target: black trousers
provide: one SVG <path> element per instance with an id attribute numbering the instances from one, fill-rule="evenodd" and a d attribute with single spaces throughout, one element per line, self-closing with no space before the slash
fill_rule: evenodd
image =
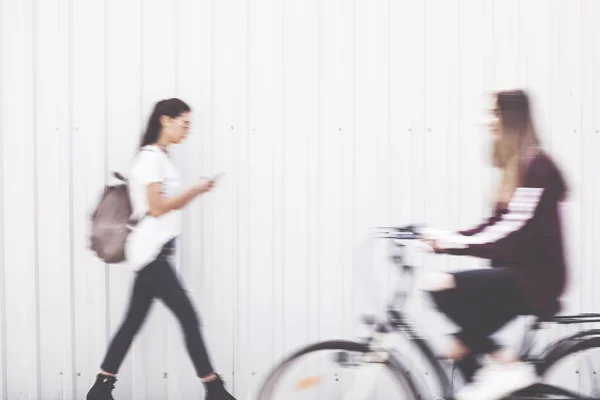
<path id="1" fill-rule="evenodd" d="M 152 262 L 139 271 L 135 280 L 128 310 L 122 324 L 111 342 L 101 367 L 106 372 L 113 374 L 117 373 L 135 337 L 146 319 L 155 298 L 161 299 L 168 308 L 174 313 L 180 324 L 184 334 L 187 350 L 199 377 L 204 377 L 214 372 L 200 331 L 200 323 L 194 308 L 168 260 L 173 250 L 173 241 L 170 241 L 162 250 L 159 256 Z"/>
<path id="2" fill-rule="evenodd" d="M 459 340 L 470 350 L 471 356 L 458 365 L 469 380 L 477 366 L 474 362 L 473 355 L 488 354 L 498 350 L 500 346 L 489 337 L 519 315 L 531 315 L 532 311 L 517 280 L 508 268 L 493 268 L 491 269 L 461 271 L 453 274 L 455 281 L 455 288 L 430 293 L 438 309 L 451 319 L 461 329 L 453 335 Z"/>

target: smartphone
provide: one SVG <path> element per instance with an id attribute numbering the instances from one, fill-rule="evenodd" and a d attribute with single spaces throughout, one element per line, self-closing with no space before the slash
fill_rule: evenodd
<path id="1" fill-rule="evenodd" d="M 219 173 L 215 175 L 212 179 L 216 181 L 220 180 L 222 177 L 226 175 L 226 173 L 222 172 L 223 173 Z"/>

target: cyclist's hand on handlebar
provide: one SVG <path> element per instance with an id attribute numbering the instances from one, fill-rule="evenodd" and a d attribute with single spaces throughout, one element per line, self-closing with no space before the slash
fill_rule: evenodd
<path id="1" fill-rule="evenodd" d="M 439 247 L 436 239 L 426 238 L 422 238 L 424 239 L 420 239 L 424 242 L 429 246 L 434 253 L 441 253 L 443 252 L 441 248 Z"/>
<path id="2" fill-rule="evenodd" d="M 435 239 L 424 238 L 420 239 L 432 248 L 431 249 L 435 252 L 437 252 L 437 243 Z"/>

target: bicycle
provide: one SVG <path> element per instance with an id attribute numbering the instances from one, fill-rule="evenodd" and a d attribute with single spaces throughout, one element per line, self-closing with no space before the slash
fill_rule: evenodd
<path id="1" fill-rule="evenodd" d="M 452 378 L 453 368 L 448 372 L 448 360 L 435 354 L 431 345 L 414 327 L 402 307 L 409 291 L 396 288 L 381 317 L 367 316 L 362 319 L 369 327 L 369 333 L 364 340 L 332 340 L 314 343 L 298 350 L 281 361 L 268 374 L 259 389 L 258 400 L 327 399 L 364 400 L 373 398 L 391 400 L 404 398 L 408 400 L 427 399 L 451 399 L 453 391 Z M 536 319 L 526 329 L 521 345 L 520 355 L 522 359 L 534 364 L 537 374 L 543 379 L 551 368 L 571 355 L 593 349 L 600 349 L 600 329 L 586 329 L 555 341 L 547 346 L 538 354 L 530 354 L 535 335 L 543 323 L 568 324 L 581 324 L 600 322 L 600 314 L 580 314 L 568 316 L 557 316 L 545 321 Z M 415 267 L 405 262 L 405 253 L 409 242 L 421 239 L 420 230 L 412 226 L 380 229 L 377 237 L 389 240 L 390 260 L 403 275 L 408 274 L 413 285 Z M 569 399 L 600 400 L 600 377 L 596 377 L 593 381 L 593 394 L 583 395 L 559 386 L 539 383 L 514 393 L 508 398 L 512 400 Z M 411 370 L 413 364 L 390 342 L 393 336 L 402 336 L 412 344 L 431 368 L 442 397 L 436 397 L 430 393 L 426 385 L 420 384 Z M 397 389 L 394 395 L 384 391 L 387 387 L 375 382 L 382 371 L 391 376 L 391 385 Z M 327 352 L 333 353 L 322 361 L 314 361 L 302 369 L 297 366 L 305 358 Z M 331 363 L 332 370 L 319 375 L 311 373 L 316 367 Z M 286 384 L 286 374 L 300 370 L 300 377 Z M 341 393 L 346 387 L 346 379 L 350 384 L 349 389 L 345 394 Z M 375 397 L 366 397 L 375 391 Z M 333 383 L 330 387 L 321 384 Z M 345 377 L 346 372 L 350 374 L 350 378 Z"/>

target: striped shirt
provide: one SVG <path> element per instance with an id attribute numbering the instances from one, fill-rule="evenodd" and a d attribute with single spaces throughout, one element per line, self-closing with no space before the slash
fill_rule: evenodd
<path id="1" fill-rule="evenodd" d="M 492 267 L 510 267 L 524 290 L 537 315 L 548 318 L 558 311 L 560 298 L 566 285 L 566 264 L 563 246 L 563 239 L 559 211 L 559 204 L 563 199 L 567 190 L 565 182 L 555 163 L 544 152 L 538 152 L 530 162 L 523 176 L 522 185 L 516 189 L 508 205 L 496 205 L 493 215 L 481 224 L 471 229 L 460 231 L 443 239 L 438 242 L 439 251 L 447 254 L 472 256 L 491 260 Z"/>

